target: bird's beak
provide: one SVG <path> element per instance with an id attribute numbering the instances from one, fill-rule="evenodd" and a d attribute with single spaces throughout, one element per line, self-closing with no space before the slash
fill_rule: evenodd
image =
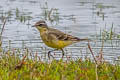
<path id="1" fill-rule="evenodd" d="M 32 27 L 37 27 L 34 25 L 32 25 Z"/>

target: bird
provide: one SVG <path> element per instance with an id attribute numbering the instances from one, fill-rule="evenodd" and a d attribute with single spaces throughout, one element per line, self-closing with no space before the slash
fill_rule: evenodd
<path id="1" fill-rule="evenodd" d="M 43 20 L 41 20 L 37 22 L 31 27 L 36 27 L 40 33 L 41 38 L 44 43 L 49 47 L 53 48 L 55 49 L 50 51 L 49 50 L 48 55 L 49 60 L 51 55 L 52 57 L 51 52 L 58 50 L 61 50 L 62 52 L 62 59 L 64 56 L 64 50 L 63 49 L 68 46 L 74 43 L 80 42 L 81 41 L 85 41 L 89 39 L 81 39 L 77 37 L 67 34 L 59 30 L 48 26 L 46 22 Z"/>

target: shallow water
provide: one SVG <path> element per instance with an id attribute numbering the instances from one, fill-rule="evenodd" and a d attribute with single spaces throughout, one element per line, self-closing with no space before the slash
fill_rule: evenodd
<path id="1" fill-rule="evenodd" d="M 120 1 L 118 0 L 67 0 L 59 0 L 61 1 L 53 0 L 26 0 L 0 0 L 0 25 L 2 29 L 2 22 L 3 16 L 8 16 L 9 14 L 9 17 L 5 26 L 3 33 L 2 37 L 3 36 L 2 40 L 3 42 L 2 46 L 4 49 L 9 46 L 9 42 L 10 44 L 10 48 L 19 48 L 21 49 L 28 48 L 33 51 L 31 52 L 33 53 L 37 52 L 44 56 L 50 48 L 49 48 L 43 44 L 40 38 L 39 32 L 35 28 L 31 27 L 34 23 L 40 20 L 45 20 L 49 26 L 51 26 L 64 32 L 78 37 L 81 38 L 85 38 L 87 37 L 93 40 L 90 44 L 95 54 L 99 54 L 100 48 L 101 50 L 102 43 L 99 36 L 103 30 L 110 31 L 113 23 L 113 31 L 114 33 L 119 35 L 120 33 Z M 104 59 L 109 61 L 114 60 L 119 56 L 120 56 L 120 38 L 116 38 L 111 41 L 112 40 L 108 40 L 104 42 L 104 46 L 103 53 Z M 76 58 L 79 57 L 83 57 L 87 56 L 92 58 L 92 57 L 89 50 L 87 46 L 88 42 L 81 42 L 72 45 L 66 48 L 65 49 L 66 55 Z M 60 52 L 55 52 L 56 54 L 56 58 L 57 58 L 61 57 Z M 95 37 L 98 36 L 97 38 Z"/>

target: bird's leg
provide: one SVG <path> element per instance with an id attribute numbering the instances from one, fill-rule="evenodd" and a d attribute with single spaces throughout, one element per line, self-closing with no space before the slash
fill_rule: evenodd
<path id="1" fill-rule="evenodd" d="M 48 53 L 48 57 L 50 60 L 50 56 L 52 51 L 49 51 Z"/>
<path id="2" fill-rule="evenodd" d="M 54 58 L 51 54 L 51 52 L 58 50 L 56 49 L 52 50 L 48 52 L 48 56 L 49 60 L 51 55 L 53 58 Z"/>
<path id="3" fill-rule="evenodd" d="M 61 49 L 62 53 L 62 60 L 64 56 L 64 51 L 65 50 Z"/>

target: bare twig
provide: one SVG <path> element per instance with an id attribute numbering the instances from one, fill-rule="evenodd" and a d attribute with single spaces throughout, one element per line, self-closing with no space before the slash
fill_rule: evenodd
<path id="1" fill-rule="evenodd" d="M 99 80 L 98 75 L 98 66 L 102 61 L 103 57 L 103 53 L 104 41 L 104 33 L 103 35 L 102 46 L 98 56 L 95 57 L 90 46 L 89 41 L 88 42 L 88 47 L 94 59 L 95 63 L 95 68 L 96 76 L 96 80 Z"/>
<path id="2" fill-rule="evenodd" d="M 95 56 L 94 55 L 90 46 L 89 41 L 88 42 L 88 47 L 92 55 L 95 62 L 95 70 L 96 76 L 96 80 L 98 80 L 98 72 L 97 67 L 98 69 L 98 63 Z"/>
<path id="3" fill-rule="evenodd" d="M 7 18 L 5 16 L 4 21 L 1 33 L 0 34 L 0 41 L 2 39 L 2 35 L 6 22 Z"/>
<path id="4" fill-rule="evenodd" d="M 102 45 L 100 52 L 99 51 L 99 56 L 96 57 L 98 65 L 99 64 L 102 62 L 103 58 L 103 53 L 104 41 L 104 37 L 105 35 L 103 33 Z"/>
<path id="5" fill-rule="evenodd" d="M 20 60 L 19 64 L 16 65 L 14 69 L 16 70 L 17 69 L 21 69 L 22 67 L 25 63 L 26 54 L 21 61 Z"/>
<path id="6" fill-rule="evenodd" d="M 97 61 L 94 55 L 90 46 L 89 41 L 88 42 L 88 47 L 91 53 L 96 64 L 97 64 Z"/>
<path id="7" fill-rule="evenodd" d="M 95 67 L 96 76 L 96 80 L 100 80 L 98 78 L 98 68 L 97 70 L 98 66 L 97 63 Z"/>
<path id="8" fill-rule="evenodd" d="M 103 58 L 103 49 L 104 41 L 102 41 L 102 46 L 98 56 L 96 56 L 97 63 L 100 64 L 102 62 Z"/>

